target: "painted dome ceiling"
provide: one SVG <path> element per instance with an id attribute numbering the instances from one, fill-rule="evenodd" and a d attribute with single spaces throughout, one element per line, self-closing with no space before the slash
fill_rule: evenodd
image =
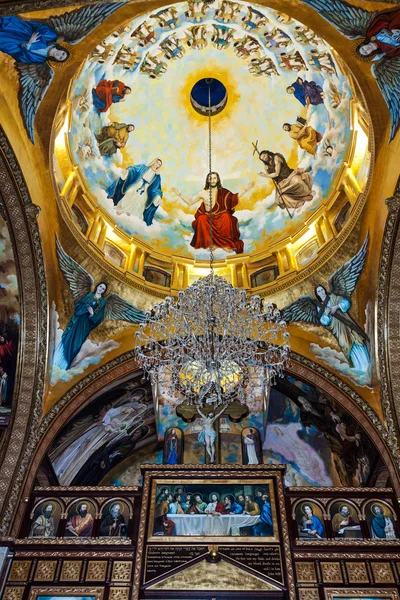
<path id="1" fill-rule="evenodd" d="M 68 118 L 55 143 L 55 173 L 63 185 L 62 173 L 66 160 L 77 169 L 85 200 L 82 212 L 100 211 L 107 221 L 107 237 L 119 244 L 133 242 L 160 259 L 177 256 L 200 265 L 209 256 L 206 245 L 194 239 L 194 223 L 202 198 L 195 195 L 204 189 L 208 168 L 208 116 L 198 112 L 199 82 L 210 77 L 226 94 L 216 95 L 212 119 L 212 170 L 219 174 L 223 187 L 235 194 L 244 192 L 231 207 L 237 222 L 236 241 L 228 247 L 216 247 L 217 260 L 244 252 L 261 265 L 286 245 L 291 246 L 293 254 L 301 247 L 309 247 L 298 261 L 299 268 L 315 259 L 324 243 L 332 238 L 333 222 L 336 227 L 335 235 L 345 229 L 363 196 L 368 180 L 370 155 L 366 130 L 360 127 L 360 116 L 352 79 L 345 66 L 326 42 L 301 23 L 269 8 L 241 2 L 220 2 L 209 5 L 200 1 L 178 3 L 137 18 L 114 32 L 89 55 L 69 88 Z M 267 166 L 259 159 L 259 152 L 265 150 L 280 156 L 282 168 L 279 179 L 264 176 L 274 171 L 275 159 Z M 156 171 L 143 168 L 153 164 Z"/>

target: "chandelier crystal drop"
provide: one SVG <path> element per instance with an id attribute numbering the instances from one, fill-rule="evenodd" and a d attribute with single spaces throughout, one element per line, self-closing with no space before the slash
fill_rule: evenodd
<path id="1" fill-rule="evenodd" d="M 248 299 L 246 291 L 233 287 L 228 281 L 214 274 L 213 213 L 213 203 L 212 188 L 209 184 L 209 198 L 210 272 L 208 276 L 195 282 L 184 291 L 179 291 L 177 300 L 169 297 L 146 313 L 146 319 L 136 333 L 137 341 L 135 353 L 138 364 L 163 393 L 176 398 L 183 394 L 183 401 L 203 407 L 225 405 L 237 400 L 245 404 L 247 391 L 272 384 L 277 376 L 282 376 L 290 355 L 289 336 L 279 311 L 273 304 L 262 302 L 260 296 L 254 295 Z M 208 86 L 208 138 L 209 152 L 208 171 L 210 176 L 212 172 L 211 79 L 205 79 Z"/>

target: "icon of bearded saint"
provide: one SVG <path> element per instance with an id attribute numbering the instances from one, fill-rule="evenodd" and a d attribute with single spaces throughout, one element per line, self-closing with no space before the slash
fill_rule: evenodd
<path id="1" fill-rule="evenodd" d="M 355 50 L 356 56 L 361 60 L 369 60 L 373 63 L 372 71 L 380 90 L 389 109 L 391 120 L 391 129 L 389 142 L 393 139 L 400 125 L 400 9 L 370 12 L 360 7 L 351 5 L 341 0 L 302 0 L 313 8 L 342 34 L 352 40 L 360 40 L 356 45 Z"/>
<path id="2" fill-rule="evenodd" d="M 52 67 L 56 67 L 57 63 L 66 64 L 70 55 L 70 50 L 59 42 L 64 42 L 68 45 L 73 45 L 78 43 L 115 11 L 127 2 L 115 2 L 108 4 L 102 4 L 98 3 L 71 11 L 58 16 L 52 16 L 45 20 L 28 20 L 15 16 L 0 17 L 0 51 L 14 58 L 16 67 L 20 80 L 19 103 L 24 124 L 30 140 L 34 144 L 34 122 L 37 110 L 47 91 L 54 76 L 54 71 Z"/>

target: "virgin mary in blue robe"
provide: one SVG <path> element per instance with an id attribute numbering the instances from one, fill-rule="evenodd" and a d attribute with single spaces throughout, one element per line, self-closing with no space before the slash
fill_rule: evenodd
<path id="1" fill-rule="evenodd" d="M 107 190 L 107 197 L 112 199 L 115 207 L 122 200 L 128 190 L 134 185 L 138 184 L 145 189 L 145 181 L 142 176 L 151 168 L 151 165 L 140 164 L 128 167 L 128 174 L 125 180 L 120 178 L 112 183 Z M 151 226 L 158 206 L 153 203 L 157 196 L 162 198 L 161 177 L 157 172 L 146 191 L 147 196 L 143 215 L 143 219 L 147 226 Z"/>
<path id="2" fill-rule="evenodd" d="M 9 55 L 18 62 L 30 64 L 39 64 L 47 61 L 49 50 L 56 45 L 58 34 L 44 23 L 36 21 L 26 21 L 15 16 L 7 16 L 5 17 L 0 17 L 0 51 Z M 40 37 L 37 41 L 30 43 L 31 36 L 35 33 L 38 33 Z"/>
<path id="3" fill-rule="evenodd" d="M 68 370 L 92 330 L 103 322 L 106 306 L 106 302 L 102 296 L 96 298 L 95 293 L 89 293 L 76 303 L 73 316 L 69 322 L 56 349 L 53 361 L 53 364 L 63 370 Z M 94 310 L 93 315 L 89 315 L 88 306 Z"/>

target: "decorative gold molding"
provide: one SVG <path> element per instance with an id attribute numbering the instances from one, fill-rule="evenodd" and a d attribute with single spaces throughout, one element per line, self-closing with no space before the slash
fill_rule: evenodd
<path id="1" fill-rule="evenodd" d="M 39 230 L 36 220 L 28 216 L 34 208 L 22 172 L 10 144 L 0 126 L 0 202 L 7 217 L 7 222 L 13 244 L 18 280 L 21 314 L 21 328 L 20 343 L 23 348 L 19 347 L 19 366 L 17 374 L 17 383 L 14 395 L 11 422 L 3 439 L 0 490 L 0 510 L 1 518 L 0 533 L 6 534 L 17 506 L 19 493 L 32 453 L 38 442 L 38 432 L 42 409 L 42 403 L 45 375 L 47 327 L 47 289 L 43 256 Z"/>
<path id="2" fill-rule="evenodd" d="M 15 539 L 15 545 L 44 545 L 59 546 L 57 545 L 66 546 L 82 546 L 80 545 L 88 546 L 92 545 L 96 546 L 100 545 L 105 546 L 132 546 L 132 540 L 125 538 L 115 538 L 117 537 L 109 538 L 70 538 L 66 537 L 64 538 L 44 538 L 22 539 Z"/>
<path id="3" fill-rule="evenodd" d="M 368 598 L 380 596 L 384 597 L 387 600 L 399 600 L 398 590 L 386 588 L 384 589 L 376 589 L 375 587 L 365 588 L 366 587 L 357 589 L 351 588 L 329 589 L 325 589 L 325 600 L 344 600 L 347 598 L 363 598 L 368 597 Z"/>
<path id="4" fill-rule="evenodd" d="M 383 235 L 380 260 L 377 301 L 378 305 L 377 315 L 378 333 L 378 350 L 381 387 L 381 400 L 386 420 L 390 443 L 399 453 L 400 425 L 400 381 L 396 375 L 399 371 L 400 365 L 400 353 L 399 349 L 400 329 L 398 322 L 398 316 L 400 308 L 399 294 L 400 290 L 400 236 L 399 232 L 400 220 L 400 177 L 392 196 L 386 200 L 388 214 Z"/>
<path id="5" fill-rule="evenodd" d="M 312 559 L 315 560 L 316 558 L 320 559 L 353 560 L 381 560 L 379 559 L 388 560 L 400 560 L 400 554 L 376 553 L 364 553 L 353 552 L 348 553 L 344 552 L 321 553 L 318 549 L 317 553 L 300 552 L 294 551 L 294 557 L 297 561 L 299 559 L 308 560 Z"/>
<path id="6" fill-rule="evenodd" d="M 79 581 L 82 568 L 83 560 L 63 560 L 62 567 L 60 577 L 60 582 L 66 582 Z"/>
<path id="7" fill-rule="evenodd" d="M 115 486 L 93 486 L 89 487 L 79 486 L 49 486 L 47 487 L 35 487 L 34 492 L 62 492 L 80 493 L 81 492 L 86 494 L 91 492 L 96 493 L 108 492 L 109 491 L 114 493 L 119 489 Z M 139 486 L 124 486 L 123 488 L 124 492 L 139 492 Z"/>
<path id="8" fill-rule="evenodd" d="M 22 557 L 33 558 L 72 558 L 76 559 L 83 558 L 110 558 L 130 560 L 134 558 L 134 552 L 109 551 L 92 551 L 88 550 L 82 551 L 71 550 L 59 551 L 55 550 L 43 551 L 19 550 L 17 549 L 14 555 L 18 558 Z"/>
<path id="9" fill-rule="evenodd" d="M 295 542 L 296 546 L 305 546 L 312 547 L 316 546 L 320 547 L 321 546 L 327 547 L 328 546 L 345 546 L 369 547 L 373 546 L 380 547 L 384 547 L 388 546 L 393 547 L 400 547 L 400 539 L 384 539 L 380 540 L 374 539 L 363 540 L 351 539 L 347 540 L 345 539 L 323 540 L 316 540 L 296 540 Z"/>
<path id="10" fill-rule="evenodd" d="M 103 598 L 104 591 L 102 587 L 53 587 L 32 587 L 29 594 L 29 600 L 36 600 L 39 596 L 43 595 L 48 596 L 94 596 L 95 600 L 102 600 Z"/>

